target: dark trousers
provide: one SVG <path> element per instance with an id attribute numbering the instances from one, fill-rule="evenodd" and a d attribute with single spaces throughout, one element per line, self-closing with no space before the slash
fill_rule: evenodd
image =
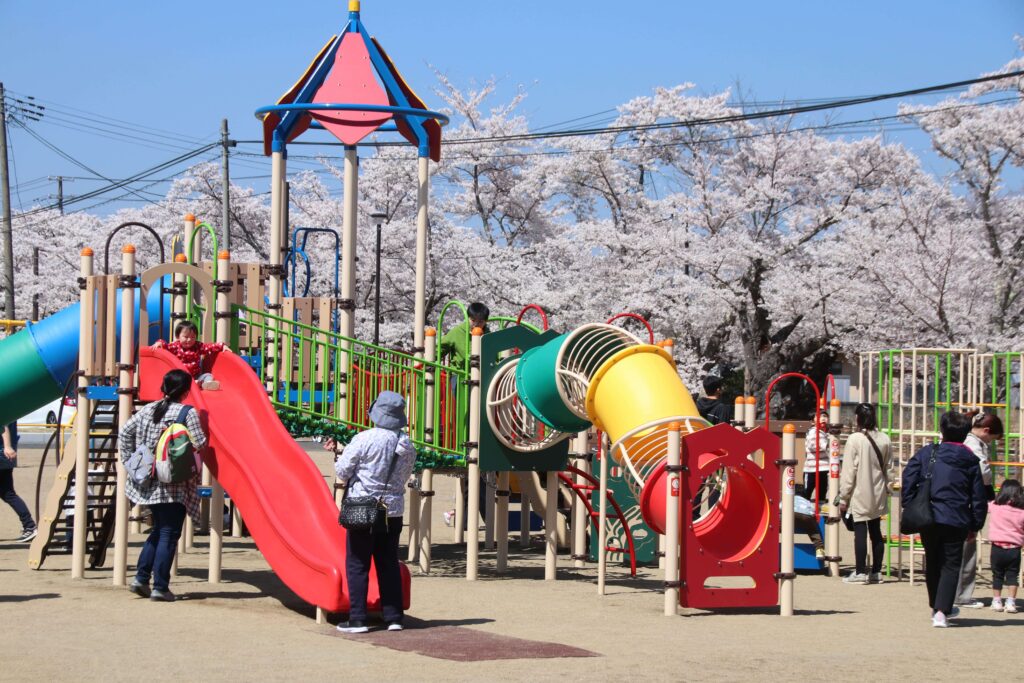
<path id="1" fill-rule="evenodd" d="M 957 588 L 963 551 L 963 545 L 968 533 L 968 529 L 937 524 L 920 533 L 925 552 L 926 578 L 930 607 L 948 616 L 952 610 Z"/>
<path id="2" fill-rule="evenodd" d="M 14 490 L 13 477 L 13 469 L 0 470 L 0 498 L 12 508 L 18 516 L 22 525 L 23 531 L 28 531 L 35 528 L 35 524 L 25 503 Z"/>
<path id="3" fill-rule="evenodd" d="M 828 490 L 828 481 L 829 473 L 826 469 L 825 471 L 809 472 L 804 472 L 804 486 L 805 492 L 804 497 L 808 499 L 812 504 L 815 502 L 815 490 L 818 490 L 819 501 L 819 505 L 826 502 Z"/>
<path id="4" fill-rule="evenodd" d="M 992 545 L 991 552 L 991 566 L 993 575 L 992 584 L 993 590 L 1000 591 L 1004 586 L 1017 587 L 1019 582 L 1019 575 L 1021 563 L 1021 547 L 1008 548 Z"/>
<path id="5" fill-rule="evenodd" d="M 879 573 L 882 567 L 884 555 L 884 543 L 880 527 L 880 518 L 860 522 L 854 522 L 854 545 L 856 569 L 856 573 L 867 573 L 867 541 L 870 534 L 872 564 L 870 573 Z"/>
<path id="6" fill-rule="evenodd" d="M 136 581 L 147 585 L 152 574 L 154 590 L 167 591 L 169 586 L 171 568 L 186 515 L 186 509 L 183 503 L 162 503 L 149 506 L 153 519 L 153 527 L 141 551 L 137 565 Z"/>
<path id="7" fill-rule="evenodd" d="M 823 541 L 817 519 L 812 515 L 794 514 L 794 529 L 796 533 L 801 533 L 805 534 L 809 537 L 815 548 L 823 547 Z"/>
<path id="8" fill-rule="evenodd" d="M 398 550 L 403 521 L 401 517 L 389 517 L 386 533 L 371 531 L 362 532 L 347 530 L 347 543 L 346 571 L 350 604 L 349 621 L 365 621 L 367 617 L 367 598 L 371 557 L 375 566 L 382 607 L 383 619 L 388 623 L 401 621 L 403 616 L 403 600 Z"/>

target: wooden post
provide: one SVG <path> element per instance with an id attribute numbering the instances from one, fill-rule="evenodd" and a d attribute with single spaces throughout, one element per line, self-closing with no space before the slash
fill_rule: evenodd
<path id="1" fill-rule="evenodd" d="M 121 330 L 120 335 L 118 412 L 120 425 L 124 425 L 131 417 L 134 409 L 134 395 L 131 391 L 135 388 L 134 378 L 135 310 L 135 288 L 128 285 L 135 281 L 135 246 L 127 244 L 122 249 Z M 125 469 L 118 456 L 116 460 L 117 483 L 116 488 L 115 513 L 113 586 L 126 586 L 128 531 L 128 514 L 129 502 L 125 495 L 127 476 Z"/>
<path id="2" fill-rule="evenodd" d="M 573 499 L 573 561 L 574 567 L 581 568 L 586 565 L 585 559 L 587 548 L 587 538 L 590 522 L 586 507 L 574 494 Z M 589 432 L 585 430 L 578 433 L 576 439 L 577 469 L 589 473 L 590 468 L 589 453 Z M 583 475 L 575 475 L 575 481 L 578 486 L 587 483 Z"/>
<path id="3" fill-rule="evenodd" d="M 419 546 L 420 542 L 419 527 L 419 523 L 421 512 L 421 499 L 418 488 L 410 485 L 409 489 L 408 512 L 408 535 L 407 562 L 412 563 L 419 563 Z M 420 478 L 422 481 L 422 473 Z"/>
<path id="4" fill-rule="evenodd" d="M 421 481 L 421 492 L 422 499 L 418 531 L 419 535 L 420 554 L 419 565 L 423 573 L 430 573 L 432 533 L 432 503 L 434 495 L 433 482 L 433 470 L 428 468 L 423 470 Z M 426 422 L 424 432 L 427 443 L 433 443 L 434 423 L 434 381 L 433 364 L 436 360 L 436 331 L 432 328 L 426 328 L 424 341 L 425 353 L 425 395 L 424 413 Z"/>
<path id="5" fill-rule="evenodd" d="M 665 500 L 664 567 L 664 616 L 676 616 L 680 598 L 679 558 L 680 544 L 680 506 L 681 486 L 680 475 L 681 453 L 681 423 L 673 422 L 668 425 L 667 444 L 667 468 Z"/>
<path id="6" fill-rule="evenodd" d="M 557 512 L 559 480 L 557 471 L 550 471 L 546 472 L 545 533 L 546 548 L 545 557 L 545 580 L 555 580 L 557 576 L 558 524 L 558 512 Z"/>
<path id="7" fill-rule="evenodd" d="M 417 349 L 423 347 L 423 335 L 426 323 L 426 278 L 427 260 L 429 184 L 429 157 L 422 152 L 418 159 L 417 178 L 417 203 L 414 315 L 414 345 Z"/>
<path id="8" fill-rule="evenodd" d="M 460 545 L 465 542 L 466 516 L 466 497 L 463 493 L 463 485 L 461 477 L 457 477 L 455 503 L 454 530 L 455 542 Z M 468 491 L 468 477 L 466 481 Z"/>
<path id="9" fill-rule="evenodd" d="M 493 479 L 489 476 L 485 476 L 484 481 L 485 490 L 484 501 L 485 505 L 484 514 L 485 522 L 484 545 L 485 550 L 492 550 L 494 546 L 495 526 L 496 486 L 492 487 L 491 483 Z"/>
<path id="10" fill-rule="evenodd" d="M 468 497 L 467 542 L 467 580 L 477 580 L 479 563 L 479 498 L 480 490 L 479 486 L 480 474 L 479 457 L 480 453 L 479 442 L 481 427 L 480 394 L 480 368 L 479 361 L 481 353 L 483 328 L 476 327 L 472 329 L 469 405 L 469 437 L 470 445 L 467 456 Z"/>
<path id="11" fill-rule="evenodd" d="M 828 439 L 829 459 L 829 476 L 827 490 L 828 514 L 828 520 L 825 526 L 826 559 L 830 576 L 838 578 L 840 574 L 839 535 L 840 512 L 839 506 L 834 503 L 839 494 L 840 458 L 839 438 L 829 433 Z"/>
<path id="12" fill-rule="evenodd" d="M 599 493 L 598 546 L 597 550 L 598 564 L 598 595 L 605 595 L 605 585 L 607 561 L 607 498 L 608 490 L 609 462 L 611 456 L 609 438 L 604 434 L 604 446 L 601 450 L 600 480 Z"/>
<path id="13" fill-rule="evenodd" d="M 78 401 L 77 408 L 80 421 L 77 432 L 76 446 L 74 520 L 72 543 L 72 563 L 71 574 L 73 579 L 84 578 L 86 543 L 86 526 L 88 511 L 88 462 L 90 442 L 90 427 L 91 403 L 86 393 L 89 382 L 88 374 L 93 355 L 94 308 L 95 292 L 92 279 L 93 271 L 93 250 L 87 247 L 81 251 L 80 275 L 83 280 L 80 296 L 80 327 L 79 356 Z"/>
<path id="14" fill-rule="evenodd" d="M 529 499 L 524 488 L 520 486 L 521 491 L 520 496 L 521 500 L 520 509 L 520 547 L 523 549 L 529 549 L 531 540 L 530 533 L 530 528 L 531 508 Z"/>
<path id="15" fill-rule="evenodd" d="M 745 428 L 748 430 L 754 429 L 756 425 L 756 397 L 752 396 L 748 396 L 745 400 Z"/>
<path id="16" fill-rule="evenodd" d="M 224 504 L 224 490 L 219 481 L 213 480 L 212 485 L 209 515 L 209 560 L 208 581 L 213 584 L 220 583 L 221 579 L 224 526 L 223 512 Z M 228 251 L 222 251 L 218 256 L 218 273 L 222 275 L 222 282 L 216 284 L 216 341 L 228 345 L 230 336 L 230 302 L 229 297 L 230 279 L 223 277 L 230 272 L 230 255 Z M 204 467 L 205 473 L 210 471 Z"/>
<path id="17" fill-rule="evenodd" d="M 795 452 L 795 424 L 785 424 L 783 428 L 782 455 L 779 465 L 781 471 L 782 491 L 780 566 L 780 616 L 793 616 L 793 609 L 795 573 L 794 568 L 794 537 L 795 467 L 797 462 Z"/>
<path id="18" fill-rule="evenodd" d="M 508 532 L 510 484 L 510 473 L 506 471 L 497 473 L 497 488 L 495 492 L 497 506 L 495 536 L 497 550 L 496 565 L 499 574 L 507 570 L 509 536 Z"/>

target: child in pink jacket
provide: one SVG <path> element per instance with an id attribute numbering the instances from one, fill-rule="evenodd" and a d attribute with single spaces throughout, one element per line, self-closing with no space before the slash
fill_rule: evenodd
<path id="1" fill-rule="evenodd" d="M 989 539 L 992 545 L 991 556 L 993 597 L 991 610 L 1012 613 L 1018 612 L 1015 601 L 1021 562 L 1021 550 L 1024 545 L 1024 493 L 1020 482 L 1014 479 L 1007 479 L 1003 483 L 999 494 L 994 501 L 989 502 Z M 1001 594 L 1005 585 L 1007 596 L 1004 601 Z"/>

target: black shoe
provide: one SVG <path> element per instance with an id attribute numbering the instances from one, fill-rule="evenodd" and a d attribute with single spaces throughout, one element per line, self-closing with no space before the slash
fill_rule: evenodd
<path id="1" fill-rule="evenodd" d="M 356 620 L 350 620 L 350 621 L 342 623 L 336 627 L 338 631 L 355 634 L 362 633 L 366 633 L 370 630 L 364 621 Z"/>
<path id="2" fill-rule="evenodd" d="M 174 594 L 169 590 L 164 590 L 152 589 L 150 596 L 150 600 L 153 601 L 174 602 L 176 598 Z"/>
<path id="3" fill-rule="evenodd" d="M 128 586 L 128 590 L 132 593 L 144 598 L 150 597 L 151 593 L 149 585 L 140 582 L 134 579 Z"/>

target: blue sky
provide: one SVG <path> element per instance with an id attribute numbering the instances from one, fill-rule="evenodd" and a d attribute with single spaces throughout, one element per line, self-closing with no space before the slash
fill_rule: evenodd
<path id="1" fill-rule="evenodd" d="M 701 2 L 523 0 L 519 2 L 364 0 L 361 17 L 428 105 L 437 105 L 431 65 L 461 85 L 497 78 L 505 98 L 521 83 L 530 93 L 522 109 L 533 129 L 594 114 L 664 86 L 690 81 L 704 94 L 739 84 L 752 99 L 769 100 L 865 95 L 970 78 L 1000 67 L 1017 53 L 1013 35 L 1024 32 L 1024 3 L 1017 0 L 809 2 Z M 229 118 L 233 139 L 256 139 L 260 133 L 252 110 L 272 102 L 294 82 L 323 43 L 344 25 L 347 3 L 342 0 L 291 2 L 184 0 L 168 3 L 109 0 L 96 2 L 0 0 L 0 79 L 13 96 L 31 95 L 50 107 L 51 119 L 29 124 L 38 135 L 107 178 L 119 178 L 158 164 L 219 135 L 220 119 Z M 19 128 L 12 125 L 16 209 L 42 201 L 57 190 L 47 176 L 90 176 Z M 111 118 L 155 131 L 118 130 L 146 140 L 112 140 L 68 125 L 110 125 Z M 849 119 L 894 113 L 896 103 L 880 103 L 832 115 Z M 232 177 L 259 176 L 268 165 L 258 160 L 240 159 L 232 168 Z M 95 188 L 102 182 L 78 180 L 65 186 L 66 197 Z M 923 135 L 895 135 L 918 151 L 927 152 Z M 113 203 L 92 210 L 100 214 L 124 203 Z M 101 116 L 76 115 L 72 108 Z"/>

